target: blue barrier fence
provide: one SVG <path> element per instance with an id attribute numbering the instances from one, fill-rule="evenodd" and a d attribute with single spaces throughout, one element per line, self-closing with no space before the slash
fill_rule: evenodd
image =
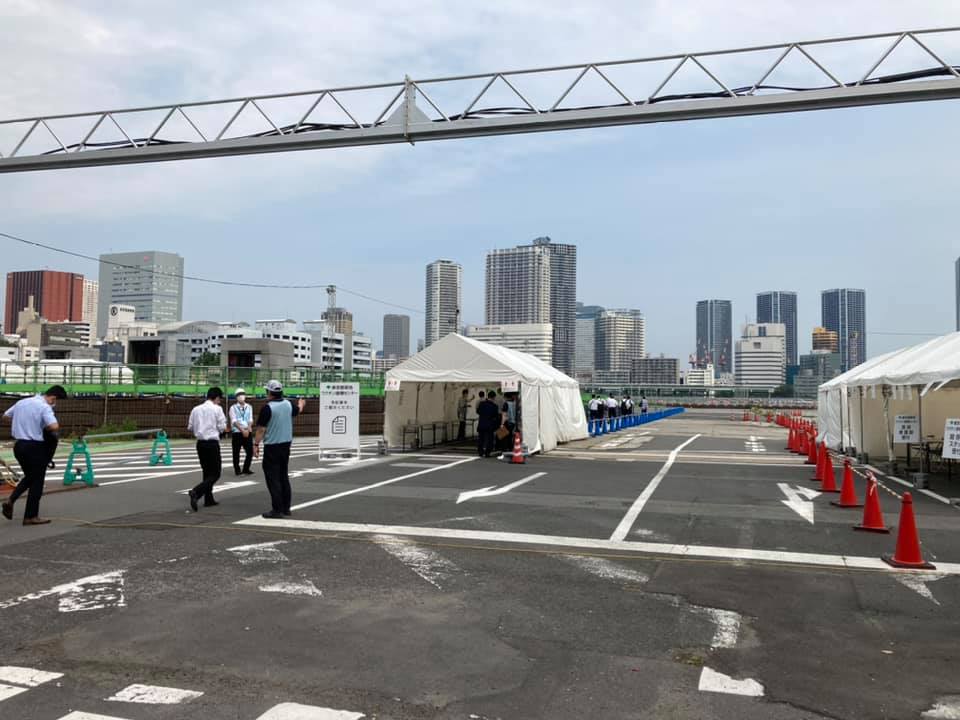
<path id="1" fill-rule="evenodd" d="M 685 412 L 684 407 L 674 407 L 658 411 L 589 421 L 590 435 L 595 437 L 646 424 Z"/>

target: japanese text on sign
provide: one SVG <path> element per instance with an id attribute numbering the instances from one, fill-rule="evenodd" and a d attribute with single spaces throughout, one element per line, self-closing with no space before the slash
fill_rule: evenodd
<path id="1" fill-rule="evenodd" d="M 920 441 L 919 432 L 919 423 L 917 415 L 897 415 L 895 419 L 894 440 L 895 443 L 917 443 Z"/>
<path id="2" fill-rule="evenodd" d="M 358 383 L 323 383 L 320 389 L 320 409 L 319 446 L 321 450 L 355 448 L 359 451 L 359 423 L 360 395 Z"/>
<path id="3" fill-rule="evenodd" d="M 960 418 L 948 418 L 945 424 L 942 455 L 942 459 L 960 459 Z"/>

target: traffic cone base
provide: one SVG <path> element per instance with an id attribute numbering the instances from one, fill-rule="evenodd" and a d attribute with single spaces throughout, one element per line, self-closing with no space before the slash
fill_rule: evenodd
<path id="1" fill-rule="evenodd" d="M 937 568 L 934 564 L 924 561 L 917 563 L 907 563 L 897 560 L 891 555 L 884 554 L 880 558 L 894 568 L 917 569 L 934 570 Z"/>
<path id="2" fill-rule="evenodd" d="M 889 527 L 866 527 L 862 525 L 857 525 L 852 528 L 857 531 L 870 532 L 885 534 L 889 534 L 893 528 Z"/>
<path id="3" fill-rule="evenodd" d="M 842 498 L 838 500 L 834 500 L 830 501 L 831 505 L 842 508 L 858 508 L 865 507 L 863 503 L 856 502 L 852 503 L 844 503 Z M 842 489 L 841 494 L 842 496 Z"/>

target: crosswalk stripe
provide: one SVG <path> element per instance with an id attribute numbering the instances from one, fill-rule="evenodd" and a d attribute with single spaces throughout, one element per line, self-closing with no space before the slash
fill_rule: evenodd
<path id="1" fill-rule="evenodd" d="M 282 703 L 272 708 L 257 718 L 257 720 L 361 720 L 367 716 L 363 713 L 311 706 L 294 703 Z"/>
<path id="2" fill-rule="evenodd" d="M 62 673 L 51 672 L 15 666 L 2 666 L 0 669 L 0 681 L 17 685 L 28 687 L 36 687 L 47 682 L 63 677 Z"/>
<path id="3" fill-rule="evenodd" d="M 119 691 L 112 696 L 104 699 L 109 702 L 121 702 L 143 704 L 166 705 L 184 703 L 202 696 L 204 692 L 176 688 L 138 684 L 133 684 Z"/>
<path id="4" fill-rule="evenodd" d="M 27 691 L 28 688 L 10 686 L 4 684 L 0 684 L 0 701 L 8 699 Z"/>
<path id="5" fill-rule="evenodd" d="M 73 711 L 57 720 L 127 720 L 129 719 L 110 716 L 79 711 Z"/>

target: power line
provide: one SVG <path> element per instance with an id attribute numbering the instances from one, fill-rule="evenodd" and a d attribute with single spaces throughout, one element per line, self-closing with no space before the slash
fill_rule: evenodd
<path id="1" fill-rule="evenodd" d="M 885 331 L 876 331 L 870 330 L 865 334 L 870 335 L 897 336 L 933 337 L 938 337 L 946 333 L 943 332 L 907 332 Z"/>
<path id="2" fill-rule="evenodd" d="M 324 289 L 333 283 L 298 284 L 256 283 L 217 279 L 152 269 L 106 260 L 82 253 L 27 239 L 0 231 L 0 236 L 25 245 L 81 259 L 156 276 L 168 277 L 223 286 L 263 289 Z M 337 290 L 363 299 L 387 306 L 405 310 L 423 315 L 423 310 L 388 301 L 337 285 Z"/>

